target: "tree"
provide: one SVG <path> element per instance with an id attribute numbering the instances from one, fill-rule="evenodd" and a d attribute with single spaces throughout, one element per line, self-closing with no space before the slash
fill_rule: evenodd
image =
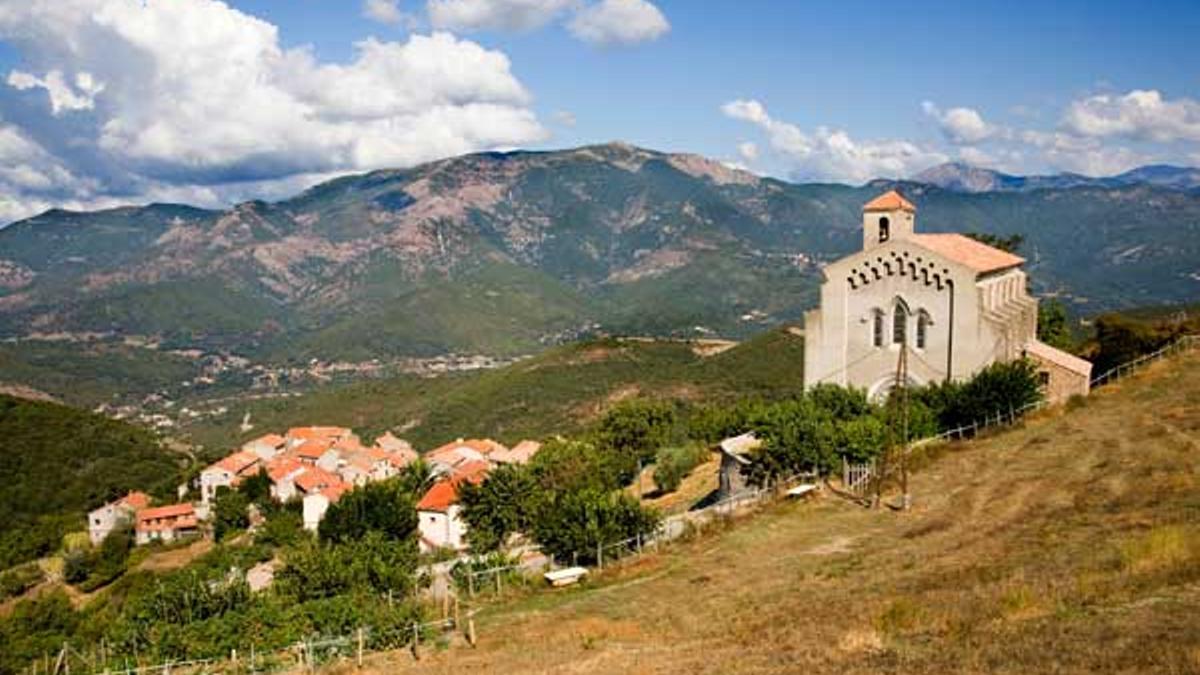
<path id="1" fill-rule="evenodd" d="M 599 446 L 588 441 L 564 439 L 560 437 L 546 442 L 528 465 L 536 482 L 544 490 L 566 491 L 571 490 L 594 489 L 604 491 L 615 490 L 629 483 L 636 475 L 638 464 L 637 457 Z"/>
<path id="2" fill-rule="evenodd" d="M 527 531 L 533 521 L 541 491 L 532 471 L 521 465 L 505 465 L 497 468 L 480 484 L 463 483 L 459 488 L 459 501 L 462 508 L 462 516 L 468 525 L 467 538 L 474 552 L 494 551 L 503 546 L 511 534 Z"/>
<path id="3" fill-rule="evenodd" d="M 708 449 L 702 446 L 681 446 L 660 449 L 656 457 L 653 476 L 655 484 L 661 492 L 668 493 L 676 491 L 681 484 L 683 479 L 691 473 L 694 468 L 710 456 Z"/>
<path id="4" fill-rule="evenodd" d="M 597 436 L 601 445 L 626 455 L 645 461 L 650 460 L 658 448 L 668 444 L 673 440 L 677 431 L 678 415 L 675 407 L 672 403 L 658 401 L 636 400 L 618 404 L 603 417 L 598 425 Z"/>
<path id="5" fill-rule="evenodd" d="M 1024 241 L 1024 236 L 1018 233 L 1009 235 L 1000 235 L 988 233 L 967 233 L 966 236 L 993 247 L 1012 253 L 1016 253 Z"/>
<path id="6" fill-rule="evenodd" d="M 247 528 L 249 524 L 249 518 L 248 514 L 249 500 L 242 492 L 222 487 L 218 489 L 214 505 L 213 530 L 215 540 L 221 542 L 229 533 Z"/>
<path id="7" fill-rule="evenodd" d="M 652 533 L 659 523 L 657 512 L 642 507 L 635 498 L 623 492 L 604 492 L 591 489 L 559 493 L 543 504 L 533 526 L 533 536 L 544 549 L 562 560 L 595 561 L 597 545 L 608 545 L 634 537 Z"/>
<path id="8" fill-rule="evenodd" d="M 1073 343 L 1066 310 L 1062 303 L 1054 299 L 1050 299 L 1039 302 L 1037 333 L 1039 340 L 1053 347 L 1067 351 L 1073 347 Z"/>
<path id="9" fill-rule="evenodd" d="M 413 538 L 418 525 L 415 507 L 416 500 L 410 481 L 404 475 L 356 488 L 346 493 L 335 503 L 330 506 L 319 526 L 318 533 L 321 540 L 338 543 L 361 539 L 371 532 L 378 532 L 387 539 L 402 540 Z"/>
<path id="10" fill-rule="evenodd" d="M 247 499 L 248 503 L 252 503 L 260 505 L 268 504 L 271 500 L 270 488 L 272 484 L 269 476 L 265 470 L 260 468 L 258 472 L 242 480 L 237 489 Z"/>

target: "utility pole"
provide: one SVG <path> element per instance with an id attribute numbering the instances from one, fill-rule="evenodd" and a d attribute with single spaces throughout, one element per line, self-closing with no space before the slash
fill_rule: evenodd
<path id="1" fill-rule="evenodd" d="M 901 343 L 898 359 L 895 385 L 898 390 L 894 392 L 901 408 L 899 425 L 901 433 L 899 449 L 900 455 L 901 485 L 901 509 L 906 511 L 911 508 L 911 495 L 909 491 L 909 402 L 907 341 Z"/>

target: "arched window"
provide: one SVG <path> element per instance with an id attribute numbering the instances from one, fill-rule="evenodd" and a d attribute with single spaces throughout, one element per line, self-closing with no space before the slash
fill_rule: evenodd
<path id="1" fill-rule="evenodd" d="M 890 220 L 885 216 L 880 218 L 878 231 L 879 233 L 879 243 L 885 242 L 889 239 L 890 233 Z"/>
<path id="2" fill-rule="evenodd" d="M 927 344 L 928 332 L 928 328 L 931 320 L 928 314 L 923 310 L 918 313 L 917 323 L 916 346 L 919 349 L 925 349 Z"/>
<path id="3" fill-rule="evenodd" d="M 893 315 L 893 333 L 892 340 L 894 344 L 902 344 L 906 343 L 906 335 L 908 312 L 906 307 L 901 302 L 896 303 Z"/>
<path id="4" fill-rule="evenodd" d="M 884 314 L 882 310 L 874 309 L 872 319 L 872 342 L 873 346 L 878 348 L 883 346 L 884 332 Z"/>

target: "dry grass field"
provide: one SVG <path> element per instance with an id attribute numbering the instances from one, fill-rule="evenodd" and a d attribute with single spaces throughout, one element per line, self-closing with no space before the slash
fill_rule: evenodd
<path id="1" fill-rule="evenodd" d="M 934 449 L 914 479 L 914 512 L 867 511 L 829 496 L 814 503 L 781 503 L 701 537 L 610 569 L 574 589 L 535 592 L 485 607 L 478 616 L 479 646 L 426 650 L 418 663 L 406 652 L 379 655 L 367 663 L 373 672 L 738 673 L 1200 673 L 1200 353 L 1157 365 L 1066 410 L 1045 412 L 1020 426 L 977 441 Z"/>

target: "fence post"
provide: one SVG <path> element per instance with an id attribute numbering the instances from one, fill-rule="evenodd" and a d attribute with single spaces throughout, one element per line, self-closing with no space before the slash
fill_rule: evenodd
<path id="1" fill-rule="evenodd" d="M 419 660 L 419 625 L 417 622 L 413 622 L 412 626 L 413 634 L 412 653 L 414 660 Z"/>
<path id="2" fill-rule="evenodd" d="M 361 626 L 357 630 L 357 636 L 356 664 L 356 668 L 361 669 L 363 664 L 364 640 L 364 632 Z"/>
<path id="3" fill-rule="evenodd" d="M 603 567 L 603 548 L 601 543 L 597 543 L 597 568 L 602 571 Z"/>
<path id="4" fill-rule="evenodd" d="M 474 572 L 468 568 L 467 572 L 469 592 L 469 597 L 475 597 L 474 580 Z"/>
<path id="5" fill-rule="evenodd" d="M 467 626 L 467 638 L 469 643 L 472 647 L 476 647 L 476 631 L 473 616 L 469 616 Z"/>

